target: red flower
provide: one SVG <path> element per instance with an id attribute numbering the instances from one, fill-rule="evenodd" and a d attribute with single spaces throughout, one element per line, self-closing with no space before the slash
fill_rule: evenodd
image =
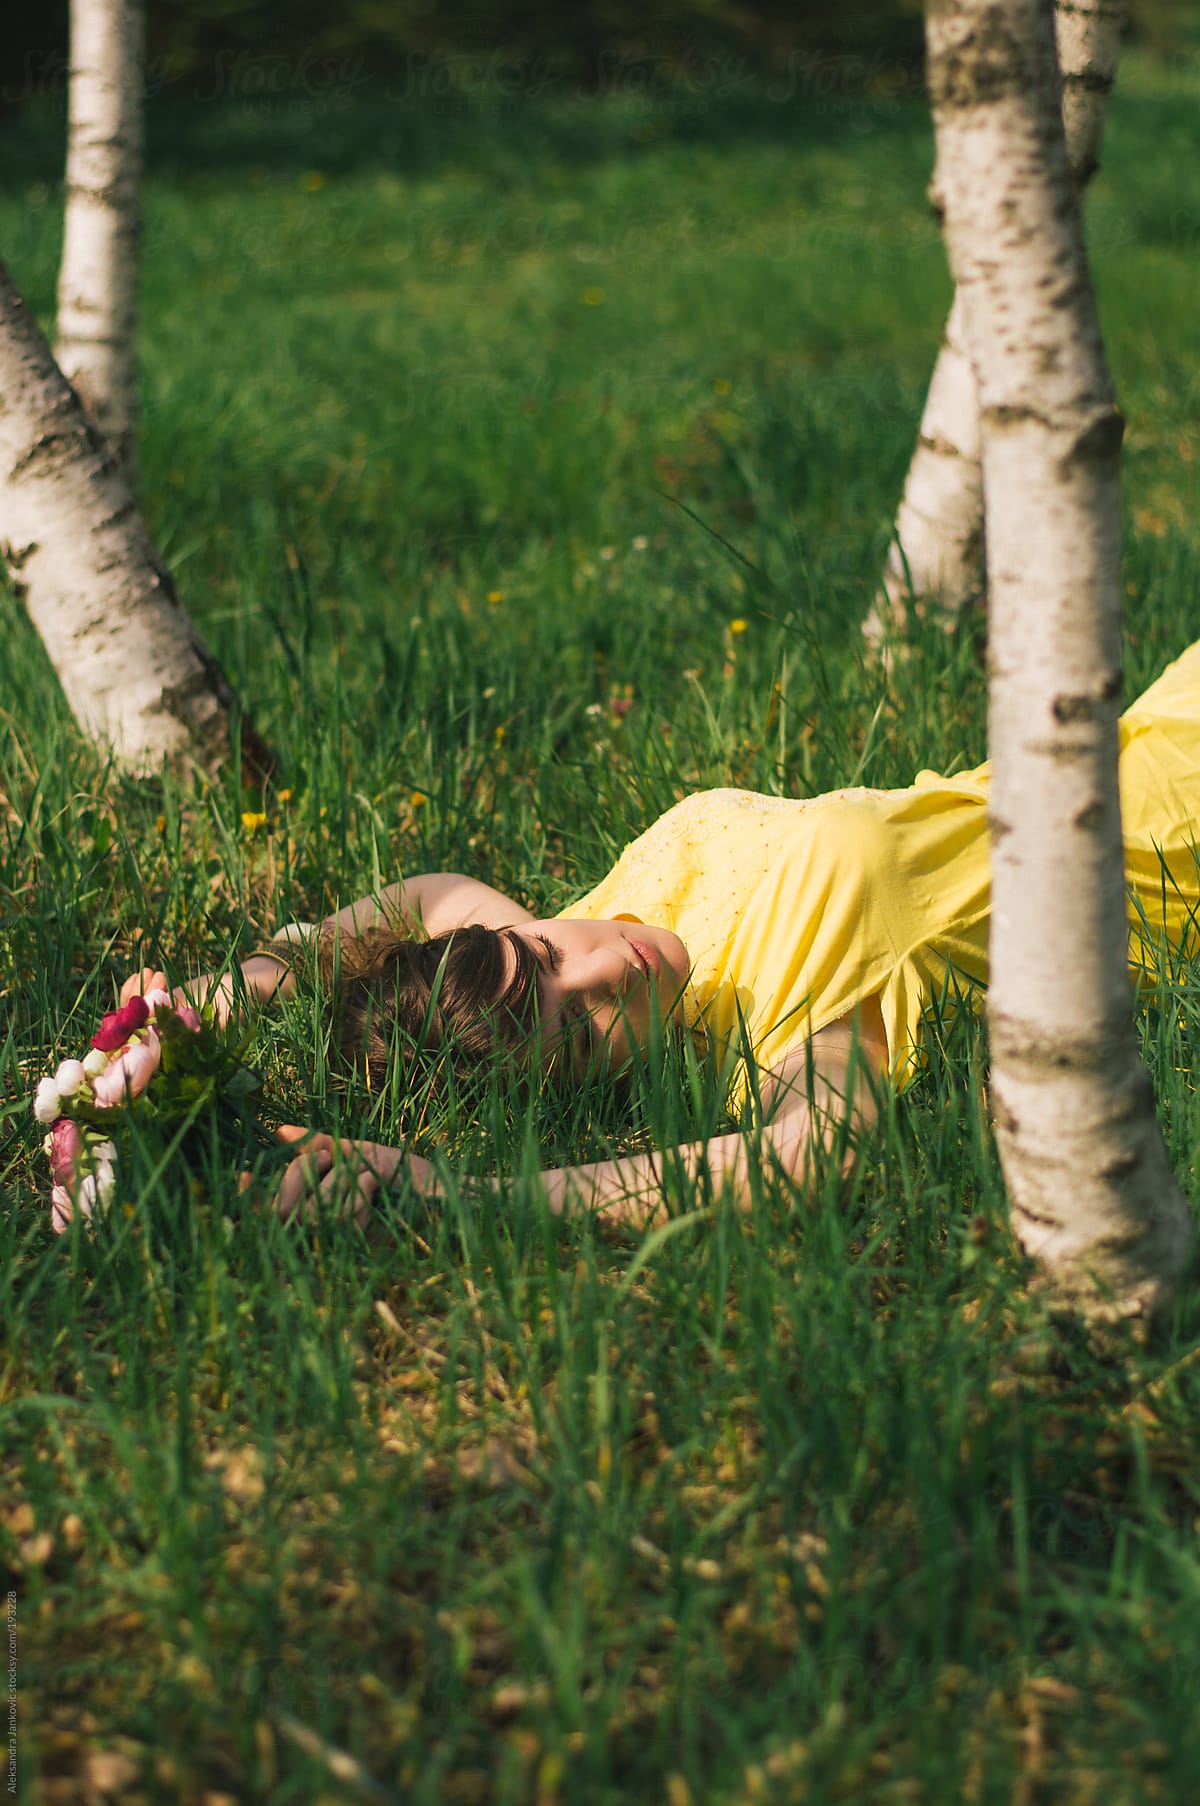
<path id="1" fill-rule="evenodd" d="M 92 1039 L 91 1046 L 103 1052 L 112 1052 L 123 1046 L 133 1033 L 143 1028 L 149 1019 L 150 1010 L 143 996 L 134 996 L 121 1008 L 104 1016 L 97 1032 Z"/>

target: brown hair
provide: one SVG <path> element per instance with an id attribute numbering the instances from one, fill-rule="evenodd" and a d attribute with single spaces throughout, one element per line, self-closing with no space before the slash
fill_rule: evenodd
<path id="1" fill-rule="evenodd" d="M 335 997 L 336 1042 L 346 1066 L 364 1075 L 369 1089 L 382 1092 L 400 1076 L 414 1103 L 431 1101 L 429 1093 L 444 1094 L 449 1084 L 465 1081 L 499 1051 L 519 1054 L 534 1047 L 537 1033 L 537 977 L 541 967 L 524 938 L 473 923 L 422 940 L 379 927 L 355 938 L 324 934 L 317 945 L 317 973 Z"/>

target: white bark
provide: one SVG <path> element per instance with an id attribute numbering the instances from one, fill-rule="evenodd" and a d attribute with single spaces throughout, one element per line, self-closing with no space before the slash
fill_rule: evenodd
<path id="1" fill-rule="evenodd" d="M 1061 95 L 1061 109 L 1067 153 L 1076 190 L 1080 196 L 1097 168 L 1106 109 L 1115 78 L 1121 39 L 1129 14 L 1129 0 L 1057 0 L 1054 23 Z"/>
<path id="2" fill-rule="evenodd" d="M 1121 612 L 1119 450 L 1122 427 L 1109 382 L 1062 129 L 1051 0 L 940 0 L 927 12 L 928 64 L 937 140 L 935 183 L 979 387 L 984 490 L 988 525 L 992 885 L 989 1017 L 997 1137 L 1018 1235 L 1064 1293 L 1098 1314 L 1142 1312 L 1170 1293 L 1190 1234 L 1190 1218 L 1166 1159 L 1132 1026 L 1117 768 Z"/>
<path id="3" fill-rule="evenodd" d="M 880 594 L 863 628 L 868 644 L 875 647 L 904 626 L 911 597 L 933 599 L 950 625 L 961 609 L 983 598 L 986 586 L 984 523 L 978 409 L 975 377 L 965 346 L 961 303 L 956 295 L 945 328 L 889 548 Z"/>
<path id="4" fill-rule="evenodd" d="M 879 595 L 863 627 L 868 646 L 878 649 L 888 636 L 903 629 L 912 597 L 930 600 L 944 625 L 950 628 L 962 610 L 983 599 L 986 589 L 985 534 L 976 384 L 964 341 L 961 305 L 956 294 L 944 335 L 896 519 Z M 1129 0 L 1057 0 L 1055 21 L 1062 85 L 1062 115 L 1072 173 L 1080 193 L 1096 169 L 1106 106 L 1113 84 Z"/>
<path id="5" fill-rule="evenodd" d="M 55 364 L 47 344 L 4 268 L 0 264 L 0 552 L 47 649 L 75 717 L 90 736 L 111 743 L 120 763 L 139 774 L 158 768 L 165 759 L 190 753 L 211 771 L 229 754 L 232 694 L 191 623 L 139 517 L 131 490 L 111 451 Z M 270 757 L 244 722 L 241 747 L 246 768 L 264 774 Z"/>
<path id="6" fill-rule="evenodd" d="M 136 477 L 137 390 L 135 345 L 143 133 L 145 0 L 70 0 L 69 126 L 63 250 L 58 289 L 56 360 L 116 452 L 132 484 Z"/>

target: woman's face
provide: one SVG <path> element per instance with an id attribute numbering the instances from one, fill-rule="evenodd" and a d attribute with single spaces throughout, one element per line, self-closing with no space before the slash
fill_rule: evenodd
<path id="1" fill-rule="evenodd" d="M 572 1070 L 581 1077 L 601 1059 L 615 1069 L 624 1065 L 636 1050 L 646 1050 L 656 1019 L 664 1028 L 682 1019 L 682 1002 L 691 964 L 683 941 L 669 930 L 629 921 L 567 919 L 521 924 L 504 932 L 522 939 L 537 958 L 541 1043 L 546 1054 L 564 1044 L 568 1049 Z"/>

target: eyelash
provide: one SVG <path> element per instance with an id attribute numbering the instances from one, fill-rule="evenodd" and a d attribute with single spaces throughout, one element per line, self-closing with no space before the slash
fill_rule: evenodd
<path id="1" fill-rule="evenodd" d="M 545 950 L 547 957 L 547 969 L 552 974 L 557 973 L 562 963 L 562 957 L 561 950 L 544 935 L 538 934 L 536 938 Z"/>
<path id="2" fill-rule="evenodd" d="M 572 1034 L 583 1033 L 586 1039 L 585 1043 L 590 1050 L 592 1042 L 592 1029 L 590 1012 L 580 1008 L 572 1011 L 569 1017 Z M 562 959 L 561 949 L 546 936 L 539 933 L 535 937 L 545 951 L 548 972 L 555 975 L 561 967 Z"/>

